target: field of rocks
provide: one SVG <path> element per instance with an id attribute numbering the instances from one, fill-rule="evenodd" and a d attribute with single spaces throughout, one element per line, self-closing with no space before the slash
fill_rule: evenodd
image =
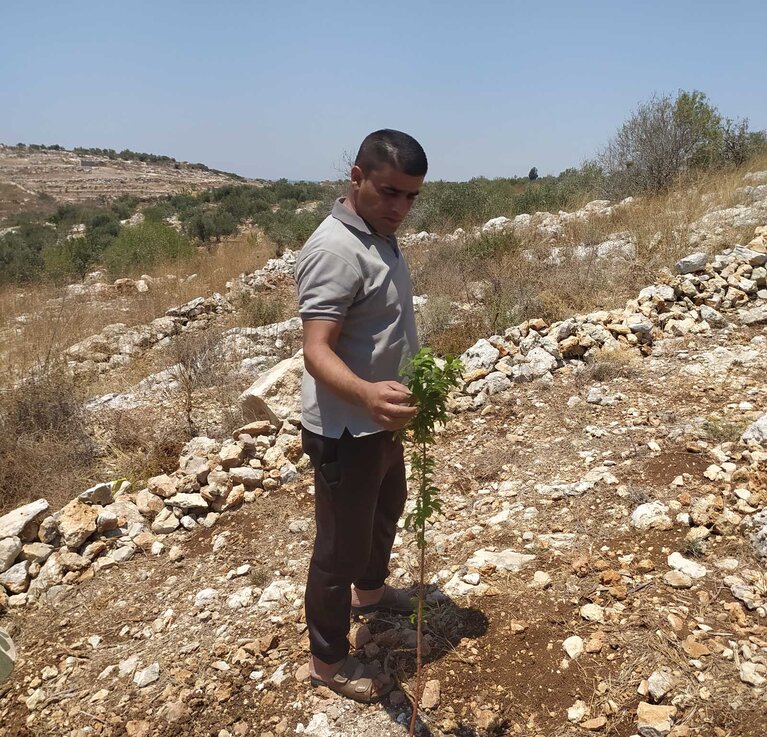
<path id="1" fill-rule="evenodd" d="M 464 380 L 438 442 L 444 512 L 428 530 L 430 583 L 425 686 L 419 735 L 566 737 L 591 733 L 625 737 L 751 737 L 767 730 L 767 410 L 764 400 L 767 354 L 767 228 L 759 226 L 744 244 L 730 243 L 710 252 L 722 219 L 691 244 L 691 253 L 624 305 L 552 322 L 534 318 L 480 340 L 463 354 Z M 373 616 L 353 623 L 353 643 L 362 656 L 396 676 L 399 686 L 383 704 L 368 706 L 347 702 L 307 681 L 308 644 L 301 602 L 313 531 L 312 476 L 299 442 L 300 323 L 295 318 L 263 327 L 226 329 L 211 352 L 238 375 L 240 420 L 215 437 L 198 436 L 186 443 L 174 468 L 134 486 L 118 471 L 57 510 L 41 497 L 0 517 L 0 622 L 15 638 L 19 657 L 13 677 L 0 687 L 0 737 L 43 736 L 295 735 L 392 737 L 407 734 L 415 667 L 415 632 L 407 617 Z M 127 387 L 91 398 L 88 409 L 95 416 L 117 410 L 165 413 L 185 381 L 185 363 L 166 366 L 151 361 L 185 335 L 203 334 L 226 319 L 237 294 L 288 293 L 294 254 L 288 252 L 259 271 L 233 279 L 226 294 L 200 297 L 142 326 L 111 326 L 66 351 L 69 371 L 104 381 L 142 362 L 160 369 Z M 403 529 L 394 544 L 393 583 L 408 586 L 415 576 L 417 558 L 414 537 Z M 599 256 L 615 257 L 626 243 Z M 516 226 L 496 221 L 490 229 Z"/>

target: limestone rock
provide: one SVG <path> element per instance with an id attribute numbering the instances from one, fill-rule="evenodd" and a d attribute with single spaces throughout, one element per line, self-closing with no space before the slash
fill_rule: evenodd
<path id="1" fill-rule="evenodd" d="M 29 569 L 30 563 L 26 560 L 13 565 L 4 572 L 0 574 L 0 585 L 12 594 L 20 594 L 26 590 L 29 577 Z"/>
<path id="2" fill-rule="evenodd" d="M 671 730 L 676 712 L 675 706 L 657 706 L 644 702 L 640 702 L 637 709 L 638 727 L 638 732 L 641 737 L 665 737 Z"/>
<path id="3" fill-rule="evenodd" d="M 574 660 L 581 656 L 584 651 L 584 641 L 579 635 L 573 635 L 564 640 L 563 644 L 563 648 L 569 657 Z"/>
<path id="4" fill-rule="evenodd" d="M 605 616 L 604 607 L 592 603 L 584 605 L 580 608 L 580 616 L 587 621 L 603 623 L 604 622 Z"/>
<path id="5" fill-rule="evenodd" d="M 665 695 L 671 691 L 675 683 L 675 679 L 670 669 L 665 667 L 653 672 L 647 679 L 649 693 L 655 703 L 661 701 Z"/>
<path id="6" fill-rule="evenodd" d="M 756 670 L 756 664 L 749 661 L 742 661 L 740 667 L 739 674 L 741 681 L 742 681 L 756 687 L 761 687 L 767 684 L 767 679 Z"/>
<path id="7" fill-rule="evenodd" d="M 481 339 L 464 352 L 460 358 L 465 374 L 470 374 L 476 371 L 484 371 L 485 375 L 491 371 L 498 360 L 501 352 L 485 339 Z"/>
<path id="8" fill-rule="evenodd" d="M 27 524 L 41 517 L 49 509 L 49 504 L 47 500 L 43 499 L 38 499 L 37 501 L 27 504 L 12 511 L 0 517 L 0 539 L 11 537 L 21 537 L 21 534 Z"/>
<path id="9" fill-rule="evenodd" d="M 20 539 L 16 536 L 0 539 L 0 574 L 9 569 L 21 552 L 23 547 Z"/>
<path id="10" fill-rule="evenodd" d="M 300 415 L 301 386 L 303 375 L 303 353 L 300 351 L 292 357 L 282 361 L 264 373 L 240 396 L 239 401 L 246 421 L 267 420 L 276 427 L 281 427 L 283 419 Z"/>
<path id="11" fill-rule="evenodd" d="M 440 681 L 435 679 L 426 681 L 421 698 L 421 704 L 422 708 L 429 710 L 436 708 L 440 702 Z"/>
<path id="12" fill-rule="evenodd" d="M 708 572 L 706 567 L 694 561 L 684 558 L 680 553 L 676 552 L 668 556 L 668 562 L 669 566 L 687 575 L 694 579 L 704 578 Z"/>
<path id="13" fill-rule="evenodd" d="M 160 671 L 159 663 L 155 662 L 149 666 L 135 673 L 133 680 L 138 686 L 140 688 L 146 687 L 159 679 Z"/>
<path id="14" fill-rule="evenodd" d="M 162 474 L 158 476 L 150 478 L 147 483 L 149 491 L 162 498 L 168 498 L 176 494 L 176 479 L 166 474 Z"/>
<path id="15" fill-rule="evenodd" d="M 107 505 L 113 501 L 112 483 L 99 483 L 83 492 L 78 497 L 80 500 L 89 504 Z"/>
<path id="16" fill-rule="evenodd" d="M 766 413 L 748 427 L 741 437 L 742 441 L 747 444 L 751 442 L 763 446 L 767 446 L 767 413 Z"/>
<path id="17" fill-rule="evenodd" d="M 631 516 L 631 524 L 638 529 L 643 530 L 651 529 L 666 530 L 671 529 L 673 522 L 668 514 L 669 509 L 666 505 L 659 501 L 652 502 L 639 505 L 634 511 Z"/>
<path id="18" fill-rule="evenodd" d="M 702 252 L 698 252 L 689 255 L 681 259 L 675 265 L 676 272 L 681 275 L 697 272 L 705 270 L 706 265 L 708 262 L 709 258 L 707 254 Z"/>
<path id="19" fill-rule="evenodd" d="M 485 566 L 490 566 L 500 570 L 514 572 L 519 572 L 530 562 L 535 559 L 535 555 L 518 553 L 510 549 L 497 552 L 480 549 L 467 561 L 468 565 L 477 568 L 481 568 Z"/>
<path id="20" fill-rule="evenodd" d="M 85 503 L 78 499 L 74 499 L 65 506 L 57 515 L 57 525 L 64 544 L 71 548 L 77 548 L 95 532 L 97 528 L 98 511 L 90 505 Z"/>

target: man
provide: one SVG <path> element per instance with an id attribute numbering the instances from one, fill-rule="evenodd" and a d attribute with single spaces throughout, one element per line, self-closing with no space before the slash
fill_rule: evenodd
<path id="1" fill-rule="evenodd" d="M 352 168 L 349 195 L 336 201 L 331 214 L 309 238 L 297 259 L 295 272 L 303 327 L 304 362 L 302 429 L 303 446 L 315 469 L 315 514 L 317 530 L 307 583 L 305 606 L 311 648 L 310 671 L 313 685 L 323 685 L 358 701 L 377 701 L 394 686 L 349 655 L 350 606 L 363 613 L 379 609 L 402 613 L 413 611 L 408 592 L 385 586 L 390 553 L 407 492 L 402 446 L 393 432 L 405 427 L 418 410 L 409 404 L 409 391 L 399 380 L 401 368 L 418 349 L 409 272 L 394 235 L 417 197 L 427 170 L 427 158 L 418 141 L 403 132 L 386 129 L 369 134 L 362 143 Z"/>

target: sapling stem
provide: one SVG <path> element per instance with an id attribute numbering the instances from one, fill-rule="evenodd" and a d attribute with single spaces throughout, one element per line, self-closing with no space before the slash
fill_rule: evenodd
<path id="1" fill-rule="evenodd" d="M 443 360 L 436 359 L 429 348 L 423 348 L 413 358 L 404 373 L 415 404 L 419 409 L 418 413 L 406 429 L 404 435 L 415 446 L 411 461 L 412 470 L 411 477 L 417 488 L 414 511 L 408 514 L 405 520 L 406 528 L 415 532 L 416 540 L 419 551 L 419 579 L 416 609 L 416 681 L 409 735 L 414 736 L 421 691 L 422 667 L 423 614 L 425 603 L 425 565 L 426 543 L 425 539 L 426 523 L 434 513 L 442 511 L 437 487 L 433 485 L 434 459 L 428 452 L 428 446 L 435 443 L 435 423 L 445 421 L 447 414 L 447 400 L 450 389 L 457 385 L 461 370 L 460 360 L 450 356 Z"/>

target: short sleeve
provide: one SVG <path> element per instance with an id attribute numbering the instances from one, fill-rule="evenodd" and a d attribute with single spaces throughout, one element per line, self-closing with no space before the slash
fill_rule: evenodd
<path id="1" fill-rule="evenodd" d="M 348 310 L 363 283 L 362 277 L 354 266 L 338 255 L 324 249 L 314 249 L 298 261 L 295 276 L 297 285 L 300 317 L 305 320 L 316 319 L 343 320 Z"/>

